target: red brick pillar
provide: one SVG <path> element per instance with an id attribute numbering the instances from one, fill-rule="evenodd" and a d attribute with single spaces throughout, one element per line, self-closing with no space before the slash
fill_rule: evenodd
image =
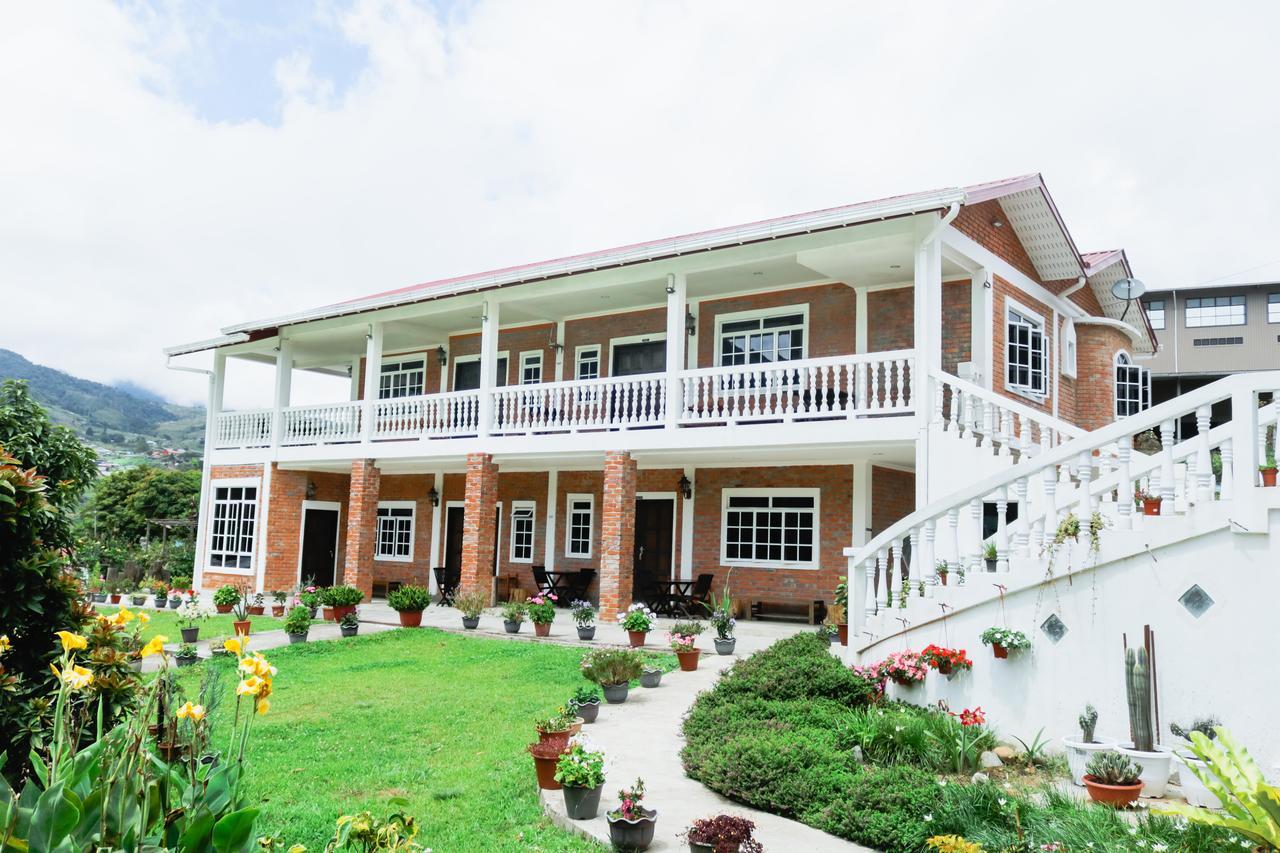
<path id="1" fill-rule="evenodd" d="M 605 456 L 602 510 L 599 591 L 601 620 L 612 620 L 631 603 L 633 583 L 634 530 L 634 516 L 636 493 L 636 463 L 627 451 L 609 451 Z"/>
<path id="2" fill-rule="evenodd" d="M 352 461 L 349 490 L 348 523 L 342 583 L 360 588 L 368 599 L 372 596 L 373 572 L 376 532 L 376 516 L 380 485 L 380 472 L 372 459 L 358 459 Z"/>
<path id="3" fill-rule="evenodd" d="M 498 486 L 498 467 L 493 461 L 491 454 L 475 453 L 467 456 L 465 496 L 465 519 L 462 550 L 460 593 L 478 592 L 491 600 L 493 587 L 492 570 L 496 546 L 495 516 Z"/>

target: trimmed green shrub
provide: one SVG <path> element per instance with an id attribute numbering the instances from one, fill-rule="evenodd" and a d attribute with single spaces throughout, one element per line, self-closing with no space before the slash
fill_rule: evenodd
<path id="1" fill-rule="evenodd" d="M 829 805 L 814 809 L 805 816 L 806 822 L 832 834 L 891 853 L 915 853 L 924 849 L 926 840 L 937 833 L 931 814 L 938 809 L 940 793 L 938 781 L 931 773 L 908 766 L 884 767 L 867 766 L 830 798 Z"/>
<path id="2" fill-rule="evenodd" d="M 736 663 L 717 685 L 716 691 L 726 696 L 744 694 L 766 699 L 789 700 L 821 698 L 838 702 L 849 707 L 864 706 L 876 692 L 874 684 L 854 673 L 830 653 L 830 643 L 810 632 L 804 632 L 780 641 L 768 648 Z"/>
<path id="3" fill-rule="evenodd" d="M 398 612 L 420 612 L 429 606 L 431 602 L 431 594 L 427 588 L 415 585 L 404 585 L 388 593 L 387 603 L 394 610 Z"/>

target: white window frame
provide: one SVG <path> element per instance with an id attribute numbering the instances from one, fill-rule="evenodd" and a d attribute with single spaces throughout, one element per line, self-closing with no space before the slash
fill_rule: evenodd
<path id="1" fill-rule="evenodd" d="M 1049 340 L 1044 317 L 1011 298 L 1006 298 L 1004 323 L 1005 337 L 1005 347 L 1004 386 L 1006 390 L 1042 403 L 1048 396 L 1051 363 L 1049 351 Z M 1033 325 L 1038 324 L 1041 341 L 1041 371 L 1044 388 L 1037 388 L 1033 385 L 1022 385 L 1011 382 L 1009 376 L 1011 349 L 1013 345 L 1009 333 L 1009 327 L 1012 323 L 1012 316 L 1016 313 Z M 1032 372 L 1028 362 L 1028 375 Z M 1027 352 L 1031 352 L 1029 343 Z"/>
<path id="2" fill-rule="evenodd" d="M 416 372 L 420 372 L 422 390 L 420 394 L 408 394 L 403 397 L 411 397 L 422 396 L 427 393 L 427 374 L 429 361 L 426 352 L 420 353 L 407 353 L 398 355 L 384 356 L 381 361 L 378 382 L 378 399 L 401 399 L 396 397 L 383 396 L 383 377 L 406 375 Z M 388 373 L 385 367 L 389 364 L 399 364 L 405 361 L 414 361 L 422 360 L 422 367 L 418 369 L 407 370 L 398 370 Z"/>
<path id="3" fill-rule="evenodd" d="M 381 551 L 382 543 L 382 521 L 383 517 L 375 513 L 375 525 L 374 560 L 381 562 L 413 562 L 416 542 L 416 512 L 417 506 L 415 501 L 378 501 L 377 510 L 410 509 L 409 522 L 409 551 L 408 555 L 390 554 L 385 554 Z M 399 521 L 399 517 L 395 517 L 393 521 Z"/>
<path id="4" fill-rule="evenodd" d="M 1113 358 L 1113 413 L 1117 420 L 1140 413 L 1151 407 L 1151 369 L 1136 364 L 1130 354 L 1124 350 L 1118 350 Z M 1121 413 L 1121 385 L 1138 386 L 1138 407 L 1136 411 Z M 1136 381 L 1122 382 L 1118 373 L 1122 369 L 1133 371 Z"/>
<path id="5" fill-rule="evenodd" d="M 1248 300 L 1246 296 L 1241 294 L 1225 294 L 1223 295 L 1190 297 L 1186 298 L 1183 308 L 1186 329 L 1245 326 L 1248 322 Z M 1212 322 L 1206 322 L 1198 316 L 1196 322 L 1192 322 L 1192 310 L 1197 311 L 1212 311 Z M 1216 301 L 1225 299 L 1228 303 L 1224 306 L 1214 305 L 1211 309 L 1198 305 L 1193 308 L 1191 302 L 1199 303 L 1206 300 Z M 1229 322 L 1229 316 L 1236 307 L 1240 308 L 1240 322 Z M 1224 310 L 1228 316 L 1228 322 L 1220 322 Z"/>
<path id="6" fill-rule="evenodd" d="M 510 513 L 511 513 L 509 540 L 509 559 L 511 563 L 529 564 L 533 563 L 536 547 L 536 530 L 537 526 L 536 507 L 536 501 L 528 500 L 511 501 Z M 524 510 L 529 510 L 528 551 L 528 557 L 518 557 L 516 551 L 521 534 L 516 514 Z"/>
<path id="7" fill-rule="evenodd" d="M 532 384 L 540 384 L 543 380 L 543 351 L 538 349 L 533 351 L 525 351 L 520 353 L 519 372 L 517 378 L 517 384 L 521 385 Z M 536 361 L 537 380 L 526 380 L 526 370 L 534 366 Z"/>
<path id="8" fill-rule="evenodd" d="M 603 348 L 600 344 L 586 344 L 577 346 L 575 350 L 574 369 L 573 379 L 577 380 L 598 378 L 602 376 Z M 585 354 L 594 350 L 595 376 L 591 377 L 581 377 L 581 371 Z"/>
<path id="9" fill-rule="evenodd" d="M 206 539 L 204 554 L 205 571 L 226 574 L 251 576 L 255 574 L 257 566 L 257 546 L 261 530 L 263 491 L 261 478 L 210 479 L 208 514 L 208 533 Z M 253 530 L 250 536 L 250 550 L 246 552 L 240 549 L 232 550 L 224 548 L 216 551 L 221 555 L 249 556 L 249 567 L 217 565 L 212 564 L 212 557 L 215 552 L 213 544 L 218 520 L 216 516 L 218 503 L 217 491 L 223 488 L 252 488 L 256 490 L 254 499 L 250 501 L 243 499 L 228 499 L 225 503 L 241 506 L 250 505 L 254 506 L 253 519 Z M 243 541 L 244 537 L 237 529 L 236 538 Z M 243 521 L 243 511 L 236 521 Z"/>
<path id="10" fill-rule="evenodd" d="M 1280 292 L 1267 294 L 1267 321 L 1269 324 L 1276 323 L 1280 323 Z"/>
<path id="11" fill-rule="evenodd" d="M 821 564 L 821 488 L 734 488 L 721 490 L 720 560 L 723 565 L 763 568 L 818 570 Z M 812 559 L 808 561 L 765 560 L 734 558 L 728 558 L 728 521 L 730 499 L 736 497 L 809 497 L 813 498 Z"/>
<path id="12" fill-rule="evenodd" d="M 594 495 L 589 493 L 571 493 L 566 495 L 566 513 L 564 554 L 567 559 L 589 559 L 593 556 L 594 546 Z M 587 514 L 587 533 L 586 542 L 587 546 L 585 552 L 575 552 L 573 548 L 574 539 L 573 532 L 575 511 L 574 506 L 575 502 L 584 502 L 588 503 Z"/>
<path id="13" fill-rule="evenodd" d="M 799 359 L 788 359 L 788 361 L 808 359 L 811 334 L 809 303 L 800 303 L 792 305 L 735 312 L 729 312 L 716 315 L 715 327 L 713 363 L 717 366 L 725 366 L 723 359 L 723 328 L 724 324 L 753 320 L 761 320 L 763 329 L 763 321 L 772 317 L 798 314 L 802 316 L 801 330 L 802 334 L 802 344 Z M 785 362 L 765 362 L 761 364 L 781 364 Z M 749 367 L 750 363 L 736 366 Z"/>
<path id="14" fill-rule="evenodd" d="M 1168 309 L 1168 301 L 1164 298 L 1159 299 L 1153 299 L 1143 303 L 1153 330 L 1163 330 L 1167 327 Z M 1160 307 L 1156 309 L 1154 315 L 1151 305 L 1158 304 Z M 1155 315 L 1158 315 L 1158 325 L 1157 320 Z"/>

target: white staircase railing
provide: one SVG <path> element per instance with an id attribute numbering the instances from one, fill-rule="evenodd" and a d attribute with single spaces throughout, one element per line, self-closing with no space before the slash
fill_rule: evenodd
<path id="1" fill-rule="evenodd" d="M 1160 516 L 1188 513 L 1201 503 L 1247 499 L 1257 486 L 1267 427 L 1279 425 L 1280 405 L 1259 406 L 1260 393 L 1280 394 L 1280 370 L 1230 376 L 1133 416 L 1048 448 L 1036 440 L 1039 451 L 1022 455 L 1017 463 L 904 517 L 862 546 L 845 549 L 849 562 L 849 623 L 859 637 L 869 618 L 899 616 L 908 625 L 911 617 L 895 612 L 921 598 L 958 594 L 954 586 L 940 594 L 939 564 L 971 581 L 988 571 L 984 548 L 988 539 L 995 544 L 995 575 L 974 594 L 995 597 L 997 585 L 1008 586 L 1011 563 L 1031 563 L 1054 537 L 1061 521 L 1073 512 L 1085 532 L 1095 511 L 1120 530 L 1136 527 L 1135 487 L 1161 498 Z M 945 404 L 938 411 L 957 412 L 962 429 L 977 422 L 969 419 L 965 396 L 980 400 L 984 396 L 950 381 Z M 1199 428 L 1197 436 L 1175 445 L 1173 437 L 1176 420 L 1192 414 Z M 1133 437 L 1148 431 L 1158 432 L 1160 451 L 1152 455 L 1133 451 Z M 1232 420 L 1210 430 L 1211 406 L 1227 399 L 1231 402 Z M 994 537 L 983 536 L 983 503 L 996 504 L 997 525 Z M 1019 428 L 1002 433 L 1012 446 L 1028 447 Z M 1007 523 L 1005 509 L 1013 501 L 1020 507 L 1016 521 Z M 1213 471 L 1214 451 L 1221 461 L 1221 486 Z M 1046 440 L 1057 442 L 1051 429 Z M 956 392 L 961 402 L 950 406 Z M 892 634 L 901 629 L 885 624 Z"/>
<path id="2" fill-rule="evenodd" d="M 935 399 L 930 421 L 962 436 L 972 436 L 980 447 L 989 448 L 997 455 L 1006 456 L 1032 454 L 1057 446 L 1068 440 L 1085 435 L 1086 431 L 1066 421 L 932 367 L 929 372 L 934 381 Z"/>

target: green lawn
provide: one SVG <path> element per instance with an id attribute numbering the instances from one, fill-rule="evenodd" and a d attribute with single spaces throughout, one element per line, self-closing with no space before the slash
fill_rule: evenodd
<path id="1" fill-rule="evenodd" d="M 164 635 L 170 643 L 181 643 L 181 635 L 177 622 L 178 618 L 176 610 L 166 610 L 160 611 L 149 607 L 135 608 L 127 604 L 123 605 L 133 612 L 145 612 L 150 618 L 148 625 L 143 629 L 142 637 L 145 641 L 156 635 Z M 200 629 L 199 643 L 220 636 L 228 637 L 232 635 L 234 617 L 230 614 L 218 614 L 197 623 Z M 284 629 L 284 619 L 264 615 L 251 617 L 251 631 L 258 632 Z M 97 610 L 101 615 L 110 616 L 120 609 L 115 606 L 96 605 Z"/>
<path id="2" fill-rule="evenodd" d="M 388 797 L 403 796 L 422 825 L 419 841 L 436 851 L 600 851 L 602 847 L 553 827 L 541 814 L 532 764 L 523 747 L 536 738 L 533 720 L 565 702 L 574 689 L 584 683 L 578 670 L 582 650 L 564 646 L 468 637 L 431 629 L 391 631 L 352 639 L 282 647 L 264 653 L 278 669 L 270 714 L 255 719 L 250 754 L 248 797 L 264 809 L 257 829 L 316 850 L 322 849 L 339 815 L 366 809 L 385 812 Z M 204 667 L 226 665 L 216 660 L 182 670 L 183 682 L 192 692 Z M 229 697 L 214 722 L 220 730 L 229 724 L 234 702 Z M 234 683 L 229 675 L 223 687 L 230 693 Z"/>

